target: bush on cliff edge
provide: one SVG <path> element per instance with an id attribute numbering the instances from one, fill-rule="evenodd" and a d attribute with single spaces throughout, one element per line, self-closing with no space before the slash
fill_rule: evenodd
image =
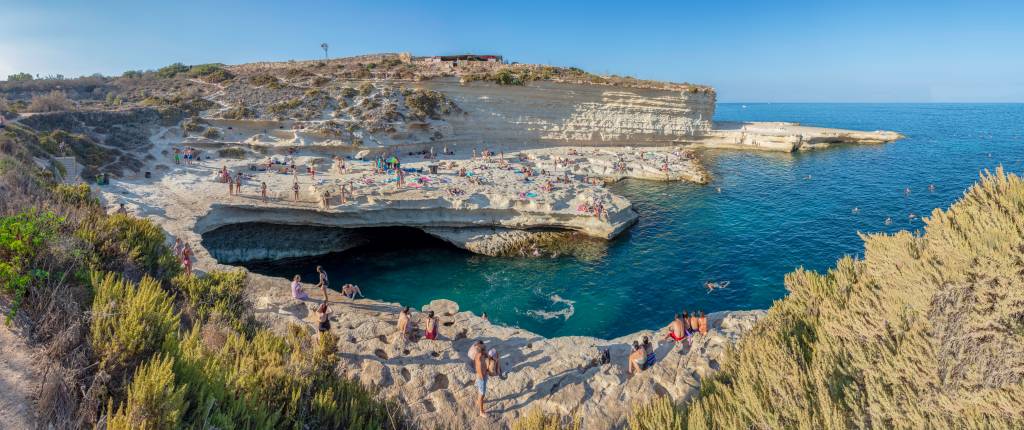
<path id="1" fill-rule="evenodd" d="M 720 372 L 702 383 L 700 396 L 688 406 L 686 426 L 663 418 L 672 414 L 648 414 L 631 420 L 648 424 L 634 428 L 686 428 L 695 429 L 751 428 L 1024 428 L 1024 305 L 1024 180 L 999 169 L 994 175 L 986 174 L 946 211 L 936 209 L 926 223 L 924 235 L 908 233 L 865 235 L 864 259 L 844 258 L 825 274 L 800 269 L 785 277 L 790 294 L 773 305 L 768 314 L 728 355 Z"/>

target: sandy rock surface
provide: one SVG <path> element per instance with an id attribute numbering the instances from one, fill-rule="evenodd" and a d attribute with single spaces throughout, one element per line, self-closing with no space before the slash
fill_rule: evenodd
<path id="1" fill-rule="evenodd" d="M 22 337 L 5 324 L 0 323 L 0 381 L 0 429 L 29 429 L 35 427 L 34 404 L 33 397 L 39 386 L 39 370 L 36 366 L 37 361 L 33 356 L 35 349 L 26 344 Z"/>
<path id="2" fill-rule="evenodd" d="M 656 342 L 657 364 L 636 376 L 628 377 L 626 362 L 631 342 L 645 335 L 657 341 L 665 336 L 665 331 L 643 331 L 611 340 L 574 336 L 549 339 L 521 329 L 493 324 L 469 312 L 460 312 L 457 304 L 448 300 L 436 300 L 411 314 L 413 323 L 424 320 L 426 311 L 433 310 L 440 319 L 438 340 L 421 339 L 422 330 L 417 331 L 415 340 L 404 340 L 397 334 L 397 317 L 402 305 L 363 299 L 351 300 L 332 293 L 332 332 L 338 336 L 341 361 L 339 372 L 375 387 L 409 405 L 411 413 L 419 423 L 445 423 L 461 428 L 502 428 L 534 407 L 550 412 L 579 413 L 586 428 L 602 429 L 622 426 L 630 405 L 650 399 L 656 395 L 667 395 L 678 401 L 686 400 L 697 393 L 701 379 L 716 371 L 725 349 L 764 315 L 763 311 L 720 312 L 708 315 L 710 333 L 696 338 L 690 347 L 667 341 Z M 316 300 L 292 300 L 286 280 L 251 274 L 251 296 L 261 320 L 280 330 L 295 322 L 309 325 L 311 334 Z M 507 379 L 492 377 L 488 384 L 488 406 L 491 416 L 486 420 L 476 416 L 474 404 L 476 394 L 475 375 L 467 354 L 470 347 L 477 339 L 497 350 Z M 610 351 L 611 363 L 600 364 L 601 350 Z M 316 298 L 320 292 L 308 291 Z"/>

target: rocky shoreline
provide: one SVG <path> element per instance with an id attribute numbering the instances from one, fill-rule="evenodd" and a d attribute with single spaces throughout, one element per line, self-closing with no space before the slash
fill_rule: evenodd
<path id="1" fill-rule="evenodd" d="M 664 330 L 658 332 L 647 330 L 609 340 L 580 336 L 546 338 L 521 329 L 494 324 L 470 312 L 460 311 L 457 304 L 448 300 L 436 300 L 413 313 L 412 321 L 418 321 L 431 309 L 440 319 L 438 340 L 405 341 L 398 336 L 396 325 L 401 305 L 365 299 L 350 300 L 331 290 L 332 332 L 338 336 L 341 361 L 338 371 L 406 404 L 416 421 L 427 426 L 439 424 L 463 428 L 482 428 L 507 427 L 509 423 L 534 408 L 582 417 L 584 428 L 600 429 L 621 427 L 632 404 L 649 400 L 655 395 L 667 395 L 676 401 L 685 401 L 699 392 L 700 380 L 715 372 L 728 346 L 735 342 L 764 315 L 764 311 L 734 311 L 709 314 L 709 335 L 697 337 L 692 346 L 682 347 L 666 342 L 656 342 L 658 361 L 653 367 L 632 378 L 628 377 L 626 362 L 631 342 L 645 335 L 656 341 L 664 337 Z M 283 331 L 291 324 L 306 324 L 312 332 L 316 300 L 299 301 L 291 298 L 287 279 L 249 274 L 249 294 L 259 319 L 275 329 Z M 492 418 L 485 420 L 476 416 L 473 404 L 475 399 L 474 376 L 467 355 L 468 348 L 477 339 L 499 351 L 502 366 L 510 373 L 505 381 L 494 377 L 489 386 L 488 397 Z M 598 358 L 604 349 L 610 353 L 611 363 L 601 364 Z"/>

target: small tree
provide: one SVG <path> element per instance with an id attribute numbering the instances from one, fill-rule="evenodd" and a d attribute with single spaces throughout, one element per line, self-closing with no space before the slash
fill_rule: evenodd
<path id="1" fill-rule="evenodd" d="M 323 43 L 319 46 L 324 50 L 325 54 L 325 60 L 329 59 L 328 54 L 328 45 L 327 43 Z"/>
<path id="2" fill-rule="evenodd" d="M 7 76 L 8 81 L 29 81 L 33 80 L 33 76 L 31 74 L 22 72 L 23 73 L 18 73 Z"/>

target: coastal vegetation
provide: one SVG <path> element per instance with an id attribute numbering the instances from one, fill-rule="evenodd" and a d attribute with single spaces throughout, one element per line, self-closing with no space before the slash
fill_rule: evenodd
<path id="1" fill-rule="evenodd" d="M 700 395 L 689 404 L 676 406 L 663 399 L 637 408 L 629 421 L 633 429 L 808 428 L 1019 428 L 1024 426 L 1020 405 L 1024 397 L 1024 294 L 1021 275 L 1024 237 L 1024 179 L 1001 170 L 985 175 L 946 211 L 936 209 L 927 221 L 924 234 L 906 233 L 864 235 L 864 258 L 845 257 L 824 274 L 802 269 L 785 276 L 789 295 L 772 306 L 767 316 L 731 350 L 718 373 L 702 382 Z"/>
<path id="2" fill-rule="evenodd" d="M 404 428 L 407 421 L 394 403 L 335 373 L 337 339 L 327 334 L 314 340 L 308 327 L 295 325 L 283 333 L 271 332 L 255 319 L 243 293 L 247 281 L 245 272 L 213 272 L 201 277 L 182 273 L 161 229 L 149 221 L 121 214 L 107 215 L 87 186 L 54 184 L 52 172 L 37 168 L 30 160 L 39 145 L 39 137 L 22 127 L 0 131 L 0 262 L 0 295 L 8 324 L 17 325 L 30 342 L 40 346 L 48 370 L 39 383 L 37 413 L 44 428 L 86 428 L 104 425 L 107 429 L 152 428 Z"/>

